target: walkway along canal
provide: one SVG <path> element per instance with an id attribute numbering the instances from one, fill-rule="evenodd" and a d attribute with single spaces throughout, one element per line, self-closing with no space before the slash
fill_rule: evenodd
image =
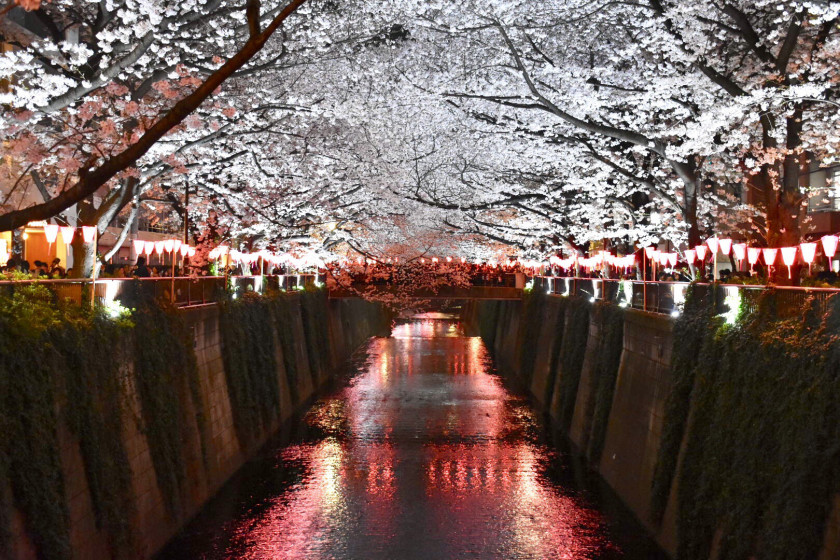
<path id="1" fill-rule="evenodd" d="M 396 325 L 390 337 L 372 338 L 337 387 L 320 399 L 239 472 L 160 555 L 158 559 L 345 559 L 372 560 L 449 559 L 666 558 L 593 476 L 575 467 L 561 438 L 547 427 L 524 394 L 507 385 L 497 373 L 480 337 L 466 337 L 457 318 L 440 314 L 425 314 Z"/>

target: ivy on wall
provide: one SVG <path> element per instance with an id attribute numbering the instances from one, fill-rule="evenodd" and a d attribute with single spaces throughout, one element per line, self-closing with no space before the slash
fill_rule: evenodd
<path id="1" fill-rule="evenodd" d="M 277 375 L 278 367 L 276 356 L 275 332 L 272 319 L 272 299 L 246 293 L 241 299 L 223 303 L 220 313 L 220 327 L 223 346 L 222 353 L 228 390 L 235 428 L 240 442 L 246 450 L 256 444 L 277 418 L 280 410 L 280 395 Z"/>
<path id="2" fill-rule="evenodd" d="M 64 408 L 68 426 L 79 440 L 97 525 L 109 533 L 116 555 L 131 556 L 133 541 L 130 518 L 134 513 L 129 463 L 123 440 L 123 422 L 126 390 L 125 365 L 130 359 L 130 328 L 95 314 L 89 321 L 67 320 L 56 330 L 52 339 L 59 354 L 58 364 L 65 377 L 66 400 Z"/>
<path id="3" fill-rule="evenodd" d="M 314 379 L 321 379 L 329 368 L 329 335 L 327 321 L 327 295 L 325 290 L 307 289 L 301 294 L 301 313 L 304 330 L 307 353 L 312 374 Z"/>
<path id="4" fill-rule="evenodd" d="M 582 298 L 569 298 L 567 306 L 565 323 L 563 333 L 562 345 L 559 357 L 559 378 L 556 384 L 555 398 L 557 419 L 564 428 L 568 429 L 571 425 L 586 348 L 589 331 L 589 324 L 591 304 Z"/>
<path id="5" fill-rule="evenodd" d="M 58 428 L 61 417 L 79 442 L 97 525 L 106 531 L 116 554 L 127 554 L 133 542 L 130 528 L 131 504 L 131 475 L 122 438 L 122 424 L 125 387 L 121 375 L 131 323 L 125 320 L 111 320 L 94 311 L 54 301 L 52 293 L 43 286 L 18 287 L 10 296 L 0 297 L 0 363 L 0 524 L 0 549 L 9 550 L 12 545 L 9 532 L 10 514 L 15 505 L 22 514 L 25 526 L 42 558 L 70 559 L 69 516 L 59 449 Z"/>
<path id="6" fill-rule="evenodd" d="M 594 305 L 593 318 L 597 323 L 600 336 L 596 354 L 596 360 L 593 373 L 593 383 L 587 408 L 591 415 L 586 425 L 589 426 L 586 447 L 586 454 L 591 464 L 598 464 L 602 454 L 606 436 L 607 427 L 624 346 L 624 322 L 625 310 L 612 304 L 600 302 Z"/>
<path id="7" fill-rule="evenodd" d="M 281 346 L 284 369 L 292 403 L 299 403 L 301 399 L 299 385 L 301 372 L 298 371 L 298 351 L 294 332 L 297 322 L 296 318 L 298 313 L 298 301 L 290 296 L 281 295 L 272 299 L 270 308 L 273 323 L 277 329 L 278 340 Z"/>
<path id="8" fill-rule="evenodd" d="M 553 337 L 549 359 L 547 380 L 542 402 L 550 404 L 553 396 L 560 359 L 561 350 L 563 345 L 563 335 L 565 330 L 566 314 L 569 298 L 551 298 L 548 304 L 552 305 L 556 308 L 555 315 L 555 321 L 553 325 L 547 325 L 546 327 L 552 329 Z"/>
<path id="9" fill-rule="evenodd" d="M 203 452 L 206 457 L 206 420 L 203 413 L 204 406 L 201 400 L 198 373 L 193 346 L 193 337 L 174 308 L 159 302 L 146 301 L 137 308 L 132 317 L 136 325 L 134 364 L 134 383 L 141 406 L 142 424 L 148 443 L 157 481 L 169 514 L 178 519 L 185 514 L 184 503 L 187 481 L 186 462 L 183 443 L 189 434 L 187 399 L 188 394 L 193 401 Z"/>
<path id="10" fill-rule="evenodd" d="M 704 338 L 694 366 L 690 421 L 685 431 L 683 455 L 678 475 L 681 482 L 677 495 L 678 557 L 689 559 L 708 559 L 714 545 L 719 558 L 819 558 L 826 524 L 840 480 L 840 407 L 836 396 L 840 393 L 840 297 L 830 298 L 825 315 L 812 303 L 805 305 L 800 318 L 781 320 L 776 316 L 777 296 L 768 292 L 758 303 L 756 308 L 733 325 L 721 324 L 699 305 L 689 317 Z"/>
<path id="11" fill-rule="evenodd" d="M 130 467 L 124 440 L 124 418 L 131 418 L 128 399 L 132 386 L 139 402 L 138 423 L 148 443 L 156 478 L 170 516 L 183 518 L 188 479 L 184 442 L 191 438 L 193 421 L 198 428 L 202 455 L 206 468 L 209 437 L 194 348 L 194 337 L 175 309 L 155 300 L 136 283 L 122 302 L 137 308 L 130 315 L 113 320 L 99 310 L 59 303 L 51 291 L 38 284 L 16 287 L 14 293 L 0 294 L 0 435 L 0 551 L 12 550 L 12 512 L 18 510 L 40 556 L 48 560 L 71 559 L 68 501 L 60 455 L 59 428 L 63 421 L 78 440 L 97 525 L 108 535 L 114 557 L 132 557 L 136 553 L 131 521 L 135 511 Z M 301 303 L 298 295 L 279 294 L 265 298 L 244 296 L 242 301 L 225 305 L 222 311 L 223 356 L 238 436 L 246 440 L 270 424 L 279 411 L 276 352 L 278 340 L 282 347 L 287 374 L 296 375 L 295 329 Z M 306 338 L 319 337 L 307 344 L 320 367 L 328 363 L 326 298 L 319 292 L 304 295 Z M 347 302 L 352 317 L 380 327 L 384 317 L 378 304 Z"/>
<path id="12" fill-rule="evenodd" d="M 547 297 L 544 291 L 539 289 L 526 291 L 523 301 L 522 321 L 520 325 L 518 336 L 519 358 L 519 370 L 521 381 L 528 387 L 533 377 L 541 329 L 543 325 L 543 319 L 545 311 Z"/>
<path id="13" fill-rule="evenodd" d="M 716 327 L 714 315 L 716 292 L 706 293 L 701 297 L 692 285 L 688 289 L 683 312 L 675 323 L 673 336 L 674 342 L 671 357 L 671 372 L 672 386 L 666 400 L 663 428 L 652 481 L 652 493 L 651 514 L 654 521 L 658 523 L 663 517 L 676 471 L 678 458 L 688 419 L 696 370 L 704 344 L 708 345 Z"/>
<path id="14" fill-rule="evenodd" d="M 58 452 L 57 415 L 57 394 L 59 379 L 56 375 L 54 350 L 49 343 L 49 329 L 58 326 L 50 294 L 44 287 L 33 285 L 19 289 L 0 303 L 0 391 L 0 470 L 3 502 L 0 506 L 0 549 L 11 550 L 10 524 L 13 505 L 18 507 L 35 544 L 47 560 L 70 558 L 69 531 L 69 513 L 66 506 L 64 484 Z"/>

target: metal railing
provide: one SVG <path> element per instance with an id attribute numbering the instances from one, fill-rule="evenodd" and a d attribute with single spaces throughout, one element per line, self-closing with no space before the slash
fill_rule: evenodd
<path id="1" fill-rule="evenodd" d="M 229 292 L 237 297 L 248 292 L 292 291 L 317 285 L 319 278 L 316 274 L 293 274 L 289 275 L 248 276 L 232 276 L 228 278 L 230 285 L 226 287 L 226 278 L 222 276 L 190 277 L 128 278 L 106 278 L 98 279 L 94 282 L 90 279 L 41 279 L 6 281 L 0 281 L 0 293 L 11 295 L 21 286 L 37 284 L 44 286 L 52 292 L 57 300 L 62 301 L 69 300 L 78 304 L 91 297 L 90 290 L 92 284 L 94 291 L 93 296 L 99 304 L 108 304 L 115 301 L 121 302 L 137 295 L 134 290 L 144 297 L 167 300 L 180 307 L 218 302 Z"/>
<path id="2" fill-rule="evenodd" d="M 682 311 L 689 282 L 663 282 L 609 279 L 540 276 L 534 278 L 534 288 L 553 294 L 588 298 L 591 302 L 601 301 L 610 302 L 622 306 L 651 312 L 676 316 Z M 799 314 L 807 307 L 811 307 L 821 314 L 826 312 L 829 298 L 840 292 L 839 288 L 799 287 L 728 284 L 720 284 L 716 294 L 715 308 L 719 314 L 736 313 L 734 307 L 748 312 L 754 310 L 762 294 L 772 288 L 776 294 L 776 311 L 779 316 L 787 317 Z M 706 297 L 711 290 L 712 284 L 695 283 L 695 289 L 701 297 Z"/>

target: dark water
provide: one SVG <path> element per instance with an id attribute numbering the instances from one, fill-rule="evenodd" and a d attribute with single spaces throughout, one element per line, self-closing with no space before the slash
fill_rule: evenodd
<path id="1" fill-rule="evenodd" d="M 396 327 L 391 338 L 372 339 L 365 359 L 358 362 L 345 384 L 314 404 L 289 432 L 239 473 L 161 555 L 160 559 L 252 559 L 373 560 L 663 558 L 639 528 L 591 478 L 577 469 L 525 397 L 507 387 L 496 373 L 480 339 L 463 336 L 455 319 L 430 314 Z"/>

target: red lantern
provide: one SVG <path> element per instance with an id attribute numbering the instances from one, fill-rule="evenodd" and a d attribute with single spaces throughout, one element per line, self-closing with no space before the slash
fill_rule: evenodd
<path id="1" fill-rule="evenodd" d="M 49 245 L 55 242 L 58 236 L 59 226 L 54 224 L 45 224 L 44 227 L 44 233 L 47 241 Z"/>
<path id="2" fill-rule="evenodd" d="M 82 232 L 85 243 L 91 243 L 95 239 L 96 233 L 96 226 L 82 226 Z"/>
<path id="3" fill-rule="evenodd" d="M 712 256 L 716 255 L 718 251 L 719 247 L 719 240 L 715 237 L 711 238 L 709 238 L 706 243 L 711 251 Z"/>
<path id="4" fill-rule="evenodd" d="M 685 251 L 685 258 L 688 264 L 693 264 L 696 258 L 696 251 L 697 250 L 689 249 Z"/>
<path id="5" fill-rule="evenodd" d="M 187 243 L 182 243 L 179 249 L 182 257 L 186 257 L 189 251 L 190 247 Z M 225 253 L 221 251 L 219 251 L 223 254 Z M 221 249 L 221 247 L 218 248 Z"/>
<path id="6" fill-rule="evenodd" d="M 772 267 L 775 261 L 777 256 L 778 250 L 777 248 L 763 248 L 762 252 L 764 259 L 766 265 Z"/>
<path id="7" fill-rule="evenodd" d="M 699 245 L 695 247 L 695 249 L 698 260 L 702 263 L 705 259 L 707 252 L 707 247 L 704 245 Z"/>
<path id="8" fill-rule="evenodd" d="M 138 239 L 133 240 L 134 253 L 137 255 L 141 255 L 143 252 L 145 243 L 142 239 Z"/>
<path id="9" fill-rule="evenodd" d="M 144 253 L 148 256 L 149 256 L 153 253 L 155 246 L 154 242 L 150 241 L 145 241 L 144 244 Z"/>
<path id="10" fill-rule="evenodd" d="M 840 239 L 837 235 L 828 235 L 821 238 L 825 255 L 830 259 L 832 259 L 836 253 Z"/>
<path id="11" fill-rule="evenodd" d="M 792 279 L 792 271 L 791 267 L 795 262 L 798 247 L 795 246 L 791 247 L 785 247 L 781 248 L 782 256 L 783 261 L 789 270 L 789 279 Z"/>
<path id="12" fill-rule="evenodd" d="M 668 261 L 671 267 L 675 267 L 677 263 L 678 257 L 677 253 L 668 253 L 667 255 Z"/>
<path id="13" fill-rule="evenodd" d="M 653 246 L 648 246 L 644 248 L 645 254 L 648 259 L 652 259 L 654 256 L 654 252 L 657 248 Z"/>
<path id="14" fill-rule="evenodd" d="M 740 243 L 738 244 L 734 244 L 732 247 L 734 257 L 739 261 L 743 261 L 745 259 L 747 246 L 746 243 Z"/>
<path id="15" fill-rule="evenodd" d="M 809 276 L 811 272 L 811 266 L 815 258 L 817 246 L 817 243 L 813 242 L 806 243 L 802 243 L 800 246 L 803 260 L 808 264 L 809 270 Z"/>
<path id="16" fill-rule="evenodd" d="M 155 241 L 154 244 L 155 252 L 160 255 L 164 252 L 164 241 Z"/>
<path id="17" fill-rule="evenodd" d="M 170 253 L 173 251 L 174 243 L 175 239 L 168 239 L 163 242 L 164 244 L 164 248 L 166 252 Z"/>
<path id="18" fill-rule="evenodd" d="M 63 240 L 65 244 L 70 244 L 74 236 L 75 228 L 71 226 L 61 226 L 60 229 Z"/>
<path id="19" fill-rule="evenodd" d="M 747 249 L 748 255 L 748 259 L 751 265 L 757 264 L 759 257 L 761 253 L 761 248 L 753 248 L 751 247 Z"/>
<path id="20" fill-rule="evenodd" d="M 732 244 L 732 239 L 719 239 L 719 244 L 720 252 L 725 255 L 729 255 Z"/>

